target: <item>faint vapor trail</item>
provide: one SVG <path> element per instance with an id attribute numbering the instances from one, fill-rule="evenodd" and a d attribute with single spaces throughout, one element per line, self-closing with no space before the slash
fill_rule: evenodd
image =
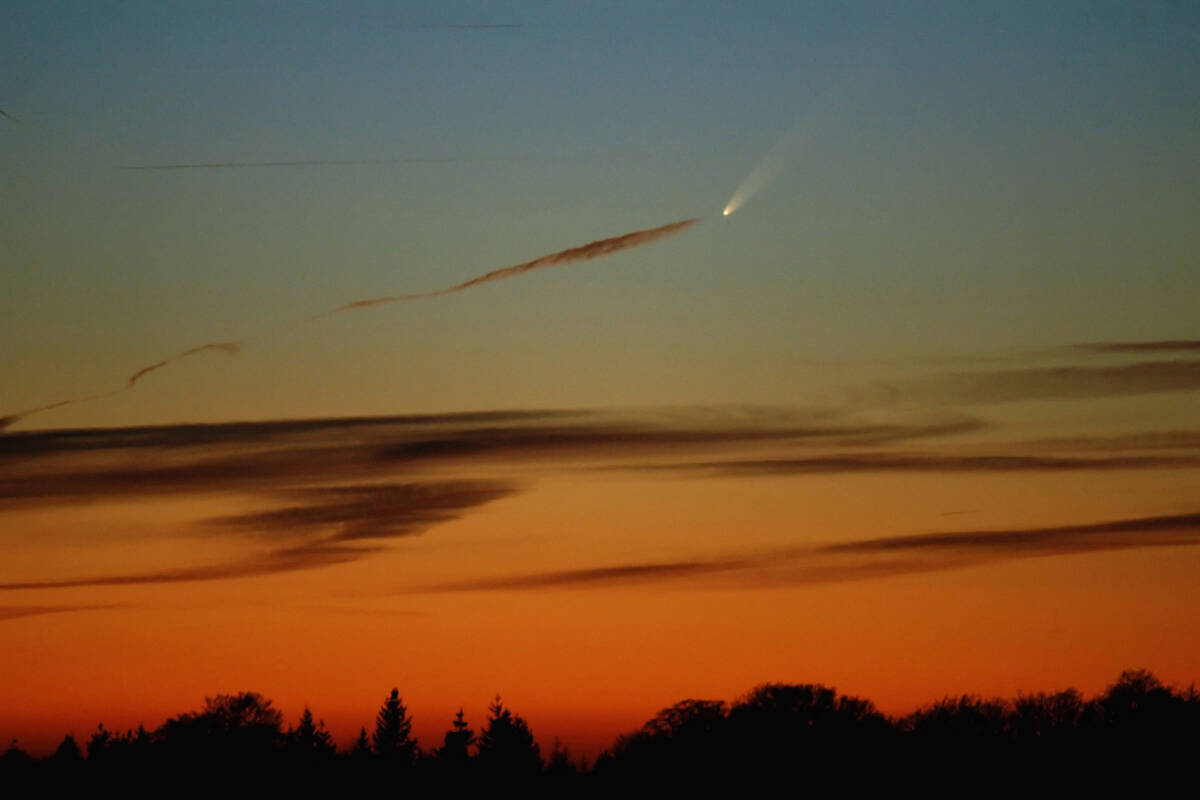
<path id="1" fill-rule="evenodd" d="M 204 352 L 223 352 L 231 356 L 237 355 L 240 350 L 241 342 L 232 341 L 209 343 L 191 348 L 176 355 L 142 368 L 133 373 L 122 388 L 108 392 L 67 399 L 25 410 L 6 416 L 0 417 L 0 431 L 31 415 L 65 406 L 89 402 L 110 397 L 132 389 L 145 376 L 174 362 Z"/>
<path id="2" fill-rule="evenodd" d="M 231 356 L 237 355 L 240 350 L 241 342 L 235 341 L 221 342 L 209 343 L 189 349 L 177 355 L 140 369 L 128 379 L 125 390 L 132 389 L 138 381 L 148 374 L 181 359 L 204 352 L 215 351 L 223 352 Z"/>
<path id="3" fill-rule="evenodd" d="M 159 164 L 122 165 L 112 168 L 119 171 L 211 170 L 226 169 L 300 167 L 317 166 L 347 166 L 370 165 L 462 163 L 548 160 L 580 160 L 580 157 L 565 156 L 561 158 L 525 156 L 438 157 L 416 157 L 369 159 L 301 159 L 291 160 L 165 163 Z"/>
<path id="4" fill-rule="evenodd" d="M 298 322 L 309 322 L 341 312 L 395 302 L 435 297 L 461 291 L 483 283 L 507 279 L 535 269 L 564 265 L 603 257 L 620 251 L 645 245 L 677 234 L 699 222 L 701 218 L 691 218 L 650 229 L 641 230 L 600 240 L 540 257 L 524 263 L 492 271 L 453 286 L 429 292 L 366 299 L 347 304 L 321 314 L 303 319 Z M 111 392 L 69 399 L 0 417 L 0 431 L 30 415 L 65 406 L 109 397 L 132 389 L 147 375 L 180 360 L 200 353 L 218 351 L 232 356 L 237 354 L 245 340 L 203 344 L 139 369 L 129 377 L 123 387 Z"/>
<path id="5" fill-rule="evenodd" d="M 624 250 L 646 245 L 677 234 L 699 222 L 701 218 L 691 218 L 650 229 L 646 229 L 595 241 L 587 244 L 543 256 L 521 264 L 495 270 L 449 287 L 428 292 L 364 299 L 341 306 L 321 316 L 396 302 L 435 297 L 458 292 L 481 284 L 510 278 L 535 269 L 558 266 L 599 258 Z"/>
<path id="6" fill-rule="evenodd" d="M 111 396 L 123 390 L 63 400 L 14 413 L 0 418 L 0 430 L 4 429 L 26 417 L 38 413 L 74 404 L 88 402 Z"/>

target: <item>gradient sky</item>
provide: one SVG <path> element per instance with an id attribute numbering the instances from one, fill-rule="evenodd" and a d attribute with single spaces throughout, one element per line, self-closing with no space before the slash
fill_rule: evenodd
<path id="1" fill-rule="evenodd" d="M 497 690 L 542 733 L 592 751 L 682 696 L 730 697 L 763 680 L 824 681 L 900 712 L 945 693 L 1100 687 L 1125 667 L 1146 666 L 1172 682 L 1200 679 L 1197 605 L 1200 451 L 1200 10 L 1192 3 L 105 3 L 12 1 L 0 13 L 0 416 L 121 388 L 135 371 L 203 343 L 246 339 L 241 354 L 203 353 L 147 375 L 133 390 L 28 416 L 0 436 L 0 726 L 0 737 L 43 744 L 67 731 L 158 722 L 218 691 L 262 690 L 293 718 L 306 701 L 346 739 L 398 685 L 429 745 L 461 703 L 476 723 Z M 595 261 L 546 269 L 443 297 L 306 319 L 359 299 L 435 290 L 569 247 L 693 217 L 705 220 L 672 238 Z M 483 411 L 539 412 L 486 418 L 438 417 L 355 426 L 65 436 L 52 430 Z M 784 139 L 784 170 L 731 218 L 719 216 L 736 187 Z M 387 483 L 403 496 L 354 495 L 356 511 L 312 511 L 335 492 Z M 1008 533 L 1013 547 L 967 540 L 913 547 L 903 536 Z M 357 523 L 370 555 L 330 556 Z M 194 567 L 206 580 L 98 581 L 94 578 L 179 575 Z M 306 528 L 280 529 L 270 513 L 297 506 Z M 900 537 L 868 553 L 810 549 Z M 281 549 L 303 546 L 303 556 L 279 569 Z M 905 567 L 879 567 L 898 547 Z"/>

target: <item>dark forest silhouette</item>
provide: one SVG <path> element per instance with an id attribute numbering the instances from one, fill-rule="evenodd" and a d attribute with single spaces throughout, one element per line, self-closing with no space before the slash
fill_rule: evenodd
<path id="1" fill-rule="evenodd" d="M 899 718 L 886 717 L 869 700 L 843 695 L 822 684 L 762 684 L 735 702 L 687 699 L 664 709 L 636 731 L 620 737 L 590 765 L 558 744 L 544 757 L 527 722 L 496 696 L 480 729 L 474 730 L 459 708 L 438 746 L 424 751 L 412 734 L 412 720 L 397 688 L 385 696 L 370 734 L 365 726 L 349 750 L 339 751 L 322 723 L 306 706 L 295 725 L 288 726 L 270 700 L 254 692 L 208 697 L 202 710 L 172 716 L 153 732 L 142 727 L 119 734 L 100 725 L 82 745 L 68 734 L 52 755 L 35 760 L 14 743 L 0 757 L 0 790 L 34 778 L 100 781 L 212 781 L 235 775 L 306 785 L 336 781 L 342 787 L 378 788 L 411 784 L 483 782 L 512 784 L 541 781 L 581 787 L 644 780 L 703 780 L 755 775 L 798 780 L 815 770 L 850 787 L 935 776 L 943 782 L 983 775 L 1021 776 L 1076 773 L 1100 780 L 1105 775 L 1188 770 L 1200 751 L 1200 691 L 1167 687 L 1146 670 L 1126 671 L 1101 694 L 1088 700 L 1075 689 L 995 700 L 972 695 L 947 697 Z"/>

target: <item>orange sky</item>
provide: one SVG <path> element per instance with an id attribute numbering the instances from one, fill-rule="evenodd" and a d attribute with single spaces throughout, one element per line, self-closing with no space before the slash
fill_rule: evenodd
<path id="1" fill-rule="evenodd" d="M 898 714 L 950 693 L 1102 688 L 1124 669 L 1147 667 L 1168 683 L 1200 680 L 1200 331 L 1200 160 L 1199 3 L 796 3 L 710 3 L 690 14 L 673 3 L 384 2 L 279 4 L 75 3 L 5 0 L 0 43 L 0 735 L 44 752 L 66 732 L 158 724 L 219 692 L 261 691 L 295 721 L 306 702 L 344 744 L 397 686 L 428 749 L 461 704 L 476 727 L 498 691 L 546 742 L 555 735 L 589 753 L 686 696 L 731 699 L 762 681 L 825 682 Z"/>
<path id="2" fill-rule="evenodd" d="M 922 533 L 1068 525 L 1185 510 L 1195 470 L 1157 470 L 1012 474 L 860 474 L 718 478 L 595 470 L 596 463 L 574 462 L 550 470 L 540 459 L 431 472 L 516 474 L 526 488 L 354 562 L 247 578 L 160 584 L 7 591 L 6 604 L 95 607 L 0 620 L 7 656 L 0 665 L 0 734 L 44 750 L 68 730 L 83 737 L 100 722 L 111 728 L 159 724 L 167 715 L 198 707 L 205 695 L 243 690 L 262 691 L 292 720 L 307 703 L 343 743 L 370 722 L 393 684 L 408 704 L 424 747 L 434 746 L 460 704 L 477 725 L 497 692 L 529 721 L 547 746 L 553 736 L 591 755 L 662 707 L 685 697 L 732 699 L 761 681 L 822 682 L 873 700 L 889 713 L 901 713 L 948 693 L 1002 694 L 1073 686 L 1097 692 L 1122 669 L 1145 666 L 1169 682 L 1189 683 L 1200 665 L 1200 624 L 1194 616 L 1200 550 L 1176 546 L 1020 557 L 949 570 L 938 564 L 906 574 L 844 581 L 788 572 L 787 548 Z M 6 579 L 23 580 L 129 573 L 234 559 L 260 545 L 200 521 L 256 505 L 236 496 L 206 495 L 7 511 Z M 443 583 L 634 564 L 670 564 L 765 552 L 762 566 L 677 577 L 520 589 L 438 590 Z"/>

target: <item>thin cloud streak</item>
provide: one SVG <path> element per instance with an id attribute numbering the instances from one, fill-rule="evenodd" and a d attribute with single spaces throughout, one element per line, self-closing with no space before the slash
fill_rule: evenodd
<path id="1" fill-rule="evenodd" d="M 240 351 L 242 343 L 237 341 L 208 343 L 188 349 L 174 356 L 140 369 L 129 377 L 125 389 L 132 389 L 136 383 L 149 373 L 182 359 L 206 352 L 222 352 L 232 357 L 237 355 Z"/>
<path id="2" fill-rule="evenodd" d="M 1200 458 L 1185 456 L 1128 456 L 1089 458 L 996 454 L 954 455 L 930 453 L 865 453 L 796 458 L 740 459 L 699 461 L 687 463 L 640 465 L 629 465 L 624 468 L 654 471 L 697 471 L 722 476 L 745 476 L 901 472 L 968 473 L 1043 471 L 1105 471 L 1143 469 L 1187 469 L 1200 467 Z"/>
<path id="3" fill-rule="evenodd" d="M 381 547 L 351 547 L 321 543 L 277 550 L 264 555 L 243 560 L 219 564 L 165 569 L 146 572 L 47 580 L 0 583 L 0 591 L 19 591 L 52 589 L 124 586 L 193 582 L 263 576 L 317 568 L 351 562 L 380 551 Z"/>
<path id="4" fill-rule="evenodd" d="M 92 402 L 114 396 L 133 389 L 137 383 L 149 374 L 182 359 L 206 352 L 222 352 L 230 356 L 236 356 L 240 350 L 242 342 L 234 341 L 208 343 L 191 348 L 171 357 L 140 368 L 129 377 L 122 388 L 108 392 L 67 399 L 21 411 L 0 418 L 0 431 L 31 415 L 71 405 Z"/>
<path id="5" fill-rule="evenodd" d="M 0 606 L 0 622 L 23 618 L 31 616 L 39 616 L 49 614 L 69 613 L 74 612 L 112 609 L 122 607 L 115 605 L 77 605 L 55 606 L 33 605 L 21 605 L 19 606 Z"/>
<path id="6" fill-rule="evenodd" d="M 692 218 L 649 229 L 641 230 L 592 242 L 587 244 L 543 256 L 521 264 L 495 270 L 447 288 L 421 293 L 380 297 L 362 300 L 344 305 L 327 312 L 306 318 L 301 322 L 310 322 L 342 312 L 397 302 L 432 298 L 462 291 L 481 284 L 511 278 L 532 270 L 592 260 L 625 250 L 650 244 L 661 239 L 676 235 L 699 222 L 699 218 Z M 209 343 L 188 349 L 179 354 L 143 367 L 131 375 L 122 390 L 60 401 L 0 417 L 0 431 L 31 415 L 64 406 L 93 401 L 131 390 L 147 375 L 180 360 L 204 352 L 221 351 L 234 356 L 245 341 L 226 341 Z"/>
<path id="7" fill-rule="evenodd" d="M 417 483 L 303 488 L 282 493 L 290 499 L 306 502 L 265 511 L 212 518 L 208 522 L 222 528 L 239 528 L 274 537 L 281 534 L 291 537 L 310 535 L 313 530 L 337 528 L 325 541 L 345 541 L 399 537 L 416 535 L 433 526 L 460 517 L 464 510 L 479 507 L 517 492 L 515 485 L 497 481 L 455 481 L 436 483 Z"/>
<path id="8" fill-rule="evenodd" d="M 948 373 L 902 385 L 882 387 L 887 393 L 889 402 L 900 400 L 924 400 L 941 403 L 973 405 L 1036 400 L 1081 399 L 1199 390 L 1200 386 L 1200 360 L 1167 360 L 1105 366 L 1073 366 Z"/>
<path id="9" fill-rule="evenodd" d="M 1127 546 L 1154 546 L 1168 544 L 1190 544 L 1200 542 L 1200 511 L 1184 514 L 1147 517 L 1050 527 L 951 532 L 888 537 L 824 546 L 821 553 L 869 553 L 939 549 L 957 549 L 993 551 L 1000 553 L 1018 551 L 1026 553 L 1055 552 L 1080 552 L 1092 549 L 1109 549 Z"/>
<path id="10" fill-rule="evenodd" d="M 119 171 L 155 171 L 244 169 L 339 166 L 375 166 L 409 164 L 433 164 L 547 161 L 573 161 L 584 160 L 584 156 L 500 156 L 401 157 L 397 158 L 321 159 L 203 162 L 183 162 L 148 164 L 120 165 L 112 169 Z"/>
<path id="11" fill-rule="evenodd" d="M 738 588 L 760 588 L 766 586 L 799 586 L 891 577 L 981 565 L 1022 558 L 1072 555 L 1123 549 L 1193 546 L 1200 544 L 1200 511 L 1186 514 L 1124 519 L 1064 526 L 936 533 L 889 537 L 835 544 L 796 547 L 715 559 L 618 565 L 502 576 L 436 584 L 405 590 L 412 592 L 451 592 L 510 591 L 600 587 L 714 578 L 718 584 Z"/>
<path id="12" fill-rule="evenodd" d="M 387 480 L 396 471 L 425 465 L 563 463 L 578 459 L 651 458 L 697 451 L 723 452 L 733 448 L 785 447 L 852 447 L 960 435 L 984 428 L 979 420 L 955 418 L 939 422 L 881 424 L 805 417 L 774 419 L 769 427 L 718 417 L 659 420 L 651 416 L 622 419 L 591 412 L 532 412 L 446 416 L 370 418 L 19 433 L 0 437 L 0 509 L 178 494 L 236 491 L 258 493 L 306 485 Z"/>
<path id="13" fill-rule="evenodd" d="M 692 218 L 649 229 L 642 230 L 604 239 L 553 253 L 516 265 L 495 270 L 446 288 L 420 293 L 379 297 L 356 301 L 339 307 L 325 315 L 376 306 L 384 304 L 442 296 L 462 291 L 485 283 L 507 279 L 535 269 L 565 265 L 592 260 L 625 250 L 646 245 L 678 234 L 699 222 L 700 218 Z"/>
<path id="14" fill-rule="evenodd" d="M 1074 345 L 1071 349 L 1097 353 L 1125 353 L 1185 351 L 1191 351 L 1200 350 L 1200 340 L 1191 340 L 1177 339 L 1175 340 L 1128 341 L 1091 342 Z"/>
<path id="15" fill-rule="evenodd" d="M 1066 436 L 1038 439 L 1020 443 L 1020 446 L 1033 449 L 1055 450 L 1092 451 L 1183 450 L 1200 449 L 1200 431 L 1190 430 L 1170 430 L 1111 435 Z"/>
<path id="16" fill-rule="evenodd" d="M 312 499 L 310 503 L 254 513 L 214 518 L 207 521 L 228 532 L 233 531 L 260 539 L 300 539 L 298 543 L 279 547 L 241 559 L 209 565 L 164 568 L 132 573 L 0 582 L 0 591 L 11 591 L 181 583 L 254 577 L 313 569 L 348 563 L 377 554 L 386 549 L 383 539 L 417 535 L 435 526 L 459 518 L 470 511 L 517 491 L 513 485 L 499 482 L 444 481 L 398 485 L 314 487 L 292 491 L 289 496 Z"/>

